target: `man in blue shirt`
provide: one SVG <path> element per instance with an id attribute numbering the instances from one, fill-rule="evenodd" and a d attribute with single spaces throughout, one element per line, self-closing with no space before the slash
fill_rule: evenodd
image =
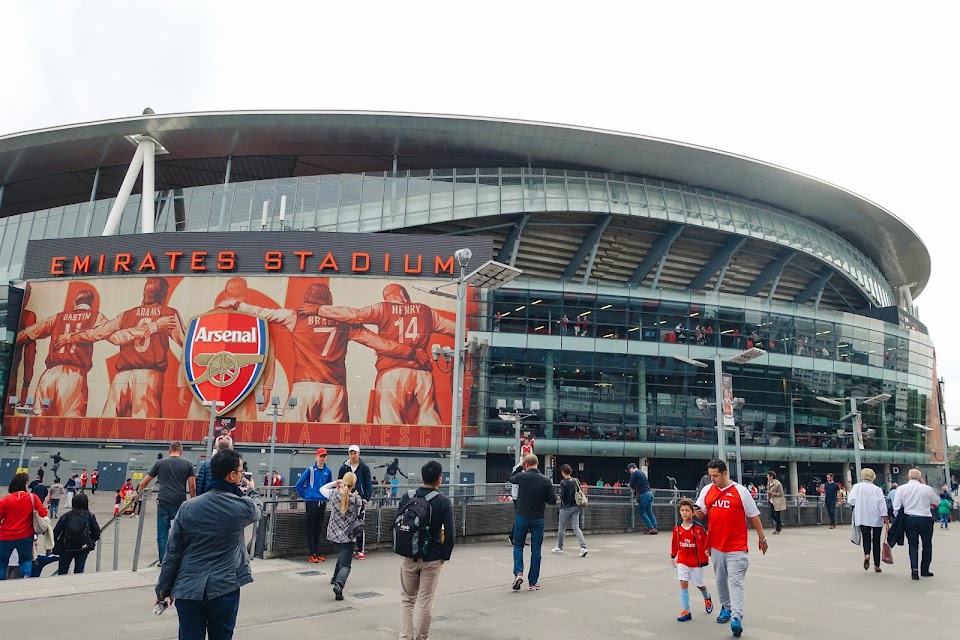
<path id="1" fill-rule="evenodd" d="M 320 492 L 320 488 L 333 480 L 331 469 L 326 466 L 327 450 L 321 447 L 316 451 L 315 464 L 304 471 L 296 485 L 296 490 L 301 499 L 306 500 L 307 538 L 310 563 L 324 562 L 325 558 L 320 555 L 320 543 L 323 533 L 322 524 L 326 508 L 327 500 Z"/>
<path id="2" fill-rule="evenodd" d="M 644 534 L 655 535 L 658 533 L 656 519 L 653 512 L 653 493 L 647 475 L 638 468 L 636 464 L 630 463 L 626 469 L 630 474 L 630 486 L 637 501 L 637 508 L 647 528 Z"/>
<path id="3" fill-rule="evenodd" d="M 836 510 L 837 500 L 840 489 L 839 484 L 835 482 L 833 474 L 828 473 L 826 477 L 826 481 L 824 485 L 824 494 L 825 504 L 828 514 L 830 523 L 828 528 L 833 529 L 836 527 Z"/>

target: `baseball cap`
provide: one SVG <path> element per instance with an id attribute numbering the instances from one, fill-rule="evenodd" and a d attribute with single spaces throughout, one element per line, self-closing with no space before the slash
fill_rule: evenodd
<path id="1" fill-rule="evenodd" d="M 359 454 L 360 450 L 360 449 L 358 445 L 350 445 L 348 451 L 348 452 L 353 451 L 357 451 Z"/>
<path id="2" fill-rule="evenodd" d="M 322 448 L 318 448 L 316 452 L 316 455 L 327 455 L 327 453 L 328 453 L 326 449 L 321 447 Z"/>
<path id="3" fill-rule="evenodd" d="M 627 469 L 628 471 L 633 469 L 637 468 L 637 465 L 634 463 L 630 463 L 629 465 L 628 463 Z"/>

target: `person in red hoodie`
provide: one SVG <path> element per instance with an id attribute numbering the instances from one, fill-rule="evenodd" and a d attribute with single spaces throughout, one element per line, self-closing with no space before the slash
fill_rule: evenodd
<path id="1" fill-rule="evenodd" d="M 14 476 L 9 485 L 9 494 L 0 500 L 0 566 L 3 570 L 0 574 L 0 580 L 6 579 L 6 568 L 13 550 L 17 549 L 20 566 L 20 576 L 31 576 L 34 538 L 33 521 L 33 510 L 37 511 L 41 517 L 46 517 L 49 513 L 36 495 L 27 491 L 28 473 L 19 473 Z"/>
<path id="2" fill-rule="evenodd" d="M 707 545 L 707 531 L 703 525 L 693 520 L 695 503 L 687 497 L 679 500 L 679 511 L 682 521 L 674 527 L 671 546 L 671 555 L 673 566 L 677 567 L 680 584 L 680 593 L 683 609 L 677 619 L 681 622 L 691 620 L 688 586 L 691 581 L 700 591 L 704 599 L 706 613 L 712 613 L 713 607 L 712 600 L 705 584 L 703 567 L 709 565 L 709 551 Z"/>

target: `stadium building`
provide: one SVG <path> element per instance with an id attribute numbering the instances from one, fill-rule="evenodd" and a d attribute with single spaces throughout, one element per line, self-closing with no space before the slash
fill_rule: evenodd
<path id="1" fill-rule="evenodd" d="M 239 385 L 214 417 L 231 428 L 248 461 L 265 471 L 273 407 L 256 407 L 255 395 L 279 397 L 276 466 L 287 478 L 309 464 L 317 445 L 331 449 L 336 464 L 350 442 L 361 442 L 364 459 L 382 468 L 395 459 L 410 473 L 426 458 L 449 454 L 452 388 L 449 363 L 430 357 L 432 344 L 453 345 L 454 303 L 424 291 L 450 281 L 456 249 L 473 249 L 472 269 L 490 258 L 523 270 L 520 277 L 496 291 L 471 291 L 466 337 L 490 343 L 466 359 L 462 481 L 501 481 L 520 447 L 545 456 L 548 473 L 567 462 L 588 482 L 623 480 L 627 461 L 646 462 L 657 487 L 676 477 L 682 489 L 693 487 L 718 449 L 716 405 L 723 406 L 731 461 L 739 439 L 745 477 L 759 481 L 766 470 L 777 470 L 792 493 L 830 472 L 850 478 L 854 455 L 850 397 L 861 400 L 863 463 L 892 481 L 919 465 L 938 483 L 943 465 L 942 411 L 933 344 L 913 305 L 930 276 L 930 256 L 920 237 L 892 212 L 841 187 L 764 162 L 688 144 L 597 129 L 500 119 L 371 112 L 231 112 L 142 116 L 0 136 L 0 275 L 11 284 L 4 294 L 3 382 L 19 406 L 4 412 L 1 481 L 17 468 L 27 412 L 32 420 L 26 448 L 30 472 L 60 452 L 72 469 L 100 467 L 104 485 L 145 470 L 169 439 L 183 439 L 194 459 L 203 453 L 209 409 L 201 384 Z M 233 343 L 207 349 L 203 339 L 212 335 Z M 715 385 L 716 363 L 729 378 Z M 737 358 L 753 348 L 766 354 Z"/>

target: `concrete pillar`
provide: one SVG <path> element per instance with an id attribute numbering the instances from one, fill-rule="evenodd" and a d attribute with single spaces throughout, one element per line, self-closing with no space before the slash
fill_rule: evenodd
<path id="1" fill-rule="evenodd" d="M 556 393 L 554 381 L 554 351 L 547 351 L 545 355 L 545 372 L 544 379 L 545 383 L 544 412 L 544 416 L 545 438 L 554 438 L 554 426 L 556 403 Z"/>
<path id="2" fill-rule="evenodd" d="M 853 483 L 852 478 L 851 464 L 848 462 L 844 462 L 842 465 L 842 470 L 841 474 L 844 484 L 848 490 L 852 488 Z"/>
<path id="3" fill-rule="evenodd" d="M 798 466 L 796 461 L 790 460 L 792 461 L 788 461 L 789 487 L 789 493 L 793 495 L 798 495 L 800 486 L 799 481 Z"/>
<path id="4" fill-rule="evenodd" d="M 883 469 L 882 486 L 889 489 L 891 485 L 895 480 L 892 476 L 892 465 L 888 463 L 883 464 Z"/>

